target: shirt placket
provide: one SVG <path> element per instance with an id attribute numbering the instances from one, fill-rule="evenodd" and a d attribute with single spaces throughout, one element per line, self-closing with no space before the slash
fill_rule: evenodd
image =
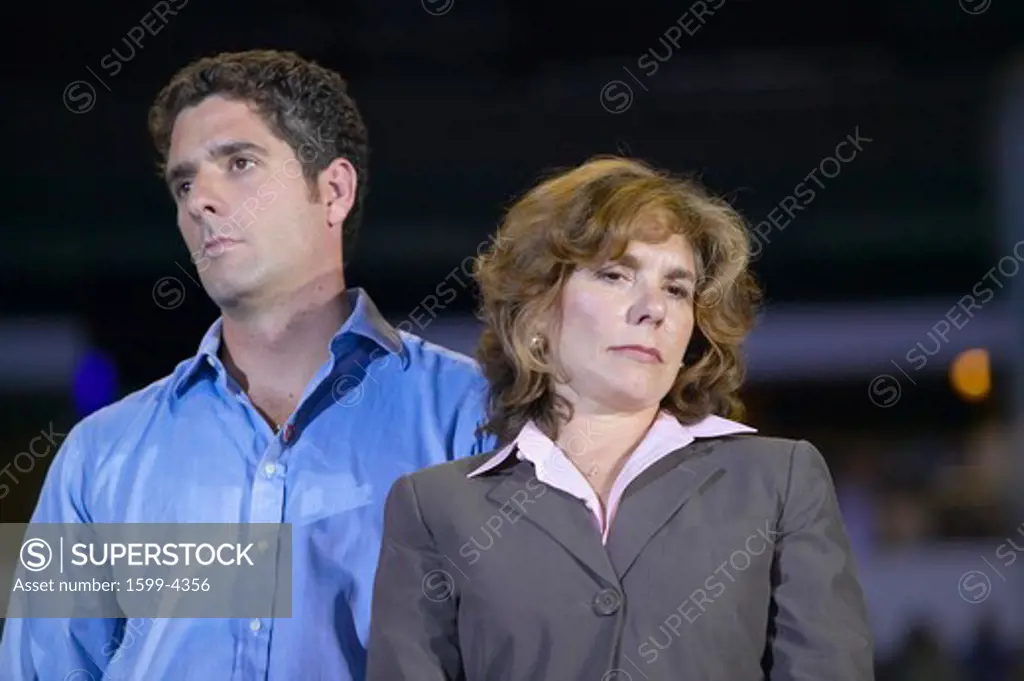
<path id="1" fill-rule="evenodd" d="M 295 427 L 290 418 L 269 440 L 268 444 L 258 462 L 252 485 L 248 523 L 282 523 L 285 516 L 285 488 L 287 467 L 283 460 L 284 455 L 295 440 Z M 241 622 L 244 629 L 240 637 L 242 650 L 241 679 L 267 679 L 269 674 L 270 644 L 274 623 L 272 618 L 252 618 Z M 255 408 L 245 399 L 246 406 L 255 415 Z"/>

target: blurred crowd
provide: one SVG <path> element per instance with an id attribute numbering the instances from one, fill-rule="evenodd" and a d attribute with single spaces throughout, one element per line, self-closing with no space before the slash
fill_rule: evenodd
<path id="1" fill-rule="evenodd" d="M 980 626 L 967 654 L 958 656 L 942 646 L 936 633 L 925 623 L 920 623 L 910 629 L 900 650 L 888 659 L 877 660 L 877 681 L 1024 681 L 1024 644 L 1014 648 L 1005 643 L 990 623 Z"/>
<path id="2" fill-rule="evenodd" d="M 864 560 L 879 552 L 974 540 L 1015 540 L 1015 547 L 1024 547 L 1024 530 L 1013 464 L 1014 438 L 1005 424 L 994 418 L 982 420 L 961 437 L 915 435 L 901 438 L 886 435 L 871 439 L 851 438 L 832 463 L 840 503 L 856 554 Z M 878 681 L 1024 681 L 1024 640 L 1014 645 L 993 620 L 981 620 L 967 646 L 953 650 L 925 617 L 908 628 L 898 649 L 877 660 Z"/>
<path id="3" fill-rule="evenodd" d="M 831 461 L 840 503 L 856 554 L 865 557 L 882 548 L 905 547 L 935 541 L 1003 537 L 1015 534 L 1022 520 L 1013 460 L 1014 452 L 1013 438 L 1005 425 L 995 418 L 981 421 L 962 436 L 916 434 L 900 438 L 888 434 L 871 437 L 850 435 Z"/>

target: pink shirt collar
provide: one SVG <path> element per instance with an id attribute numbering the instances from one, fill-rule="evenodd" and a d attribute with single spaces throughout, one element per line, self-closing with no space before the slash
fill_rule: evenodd
<path id="1" fill-rule="evenodd" d="M 627 469 L 632 462 L 653 455 L 657 458 L 688 445 L 697 438 L 710 438 L 742 433 L 756 433 L 756 428 L 711 414 L 692 426 L 686 426 L 665 412 L 661 412 L 643 440 L 630 458 Z M 467 477 L 474 477 L 497 467 L 519 446 L 519 459 L 530 461 L 540 468 L 558 447 L 531 421 L 526 424 L 515 439 L 480 466 L 469 473 Z M 670 447 L 659 456 L 655 453 L 665 447 Z M 575 449 L 570 443 L 570 450 Z"/>
<path id="2" fill-rule="evenodd" d="M 620 501 L 628 485 L 644 471 L 663 457 L 688 445 L 698 438 L 710 438 L 757 431 L 752 427 L 717 416 L 710 416 L 691 426 L 685 426 L 665 412 L 661 412 L 644 438 L 631 455 L 613 484 L 606 512 L 602 507 L 601 501 L 580 469 L 587 470 L 586 462 L 577 460 L 575 466 L 570 457 L 575 449 L 582 452 L 583 446 L 575 447 L 571 441 L 566 445 L 570 452 L 566 454 L 531 421 L 526 424 L 512 443 L 501 449 L 497 454 L 469 473 L 467 477 L 474 477 L 500 466 L 515 450 L 518 459 L 533 462 L 539 481 L 581 499 L 592 512 L 603 542 L 607 541 L 611 523 Z M 587 436 L 599 437 L 601 433 L 595 432 Z"/>

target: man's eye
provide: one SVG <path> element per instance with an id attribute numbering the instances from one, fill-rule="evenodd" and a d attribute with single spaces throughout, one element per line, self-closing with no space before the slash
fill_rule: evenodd
<path id="1" fill-rule="evenodd" d="M 233 159 L 231 163 L 231 167 L 235 170 L 243 170 L 249 167 L 253 162 L 252 160 L 244 157 L 238 157 Z"/>

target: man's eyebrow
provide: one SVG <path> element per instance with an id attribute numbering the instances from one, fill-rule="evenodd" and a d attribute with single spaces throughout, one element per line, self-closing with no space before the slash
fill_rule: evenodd
<path id="1" fill-rule="evenodd" d="M 207 150 L 207 157 L 215 159 L 222 158 L 248 151 L 252 151 L 264 156 L 269 155 L 269 151 L 264 147 L 253 142 L 245 141 L 228 141 L 213 146 Z M 171 186 L 180 181 L 194 177 L 197 171 L 198 163 L 191 161 L 184 161 L 169 168 L 165 176 L 166 183 Z"/>
<path id="2" fill-rule="evenodd" d="M 196 173 L 197 164 L 193 162 L 180 162 L 169 168 L 165 174 L 165 181 L 168 186 L 172 186 L 183 180 L 193 177 Z"/>

